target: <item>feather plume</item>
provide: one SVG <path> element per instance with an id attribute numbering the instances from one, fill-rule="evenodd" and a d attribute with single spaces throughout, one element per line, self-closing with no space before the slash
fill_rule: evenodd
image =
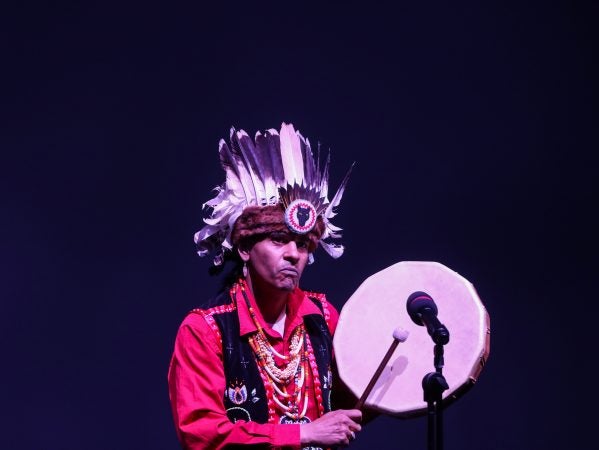
<path id="1" fill-rule="evenodd" d="M 240 178 L 239 168 L 235 159 L 228 146 L 222 138 L 219 143 L 219 153 L 221 165 L 225 171 L 226 176 L 225 183 L 226 189 L 233 190 L 237 188 L 243 189 Z"/>
<path id="2" fill-rule="evenodd" d="M 272 158 L 268 140 L 271 138 L 264 136 L 258 131 L 255 136 L 255 145 L 254 150 L 256 163 L 260 169 L 260 175 L 264 184 L 265 196 L 266 204 L 275 204 L 278 199 L 278 189 L 276 181 L 277 173 L 279 169 L 275 165 L 281 165 L 278 161 Z"/>
<path id="3" fill-rule="evenodd" d="M 316 169 L 312 152 L 309 140 L 303 138 L 300 134 L 302 148 L 302 152 L 304 171 L 304 185 L 307 189 L 311 190 L 315 188 L 316 174 Z"/>
<path id="4" fill-rule="evenodd" d="M 321 159 L 320 152 L 321 154 L 320 150 L 321 146 L 319 141 L 317 145 L 316 167 L 315 185 L 315 189 L 320 190 L 321 184 L 320 157 Z M 327 196 L 325 195 L 324 195 L 325 198 Z M 320 195 L 323 196 L 322 194 Z"/>
<path id="5" fill-rule="evenodd" d="M 336 259 L 343 255 L 344 250 L 344 246 L 339 244 L 334 244 L 326 242 L 322 240 L 321 239 L 320 244 L 327 253 L 332 257 Z"/>
<path id="6" fill-rule="evenodd" d="M 330 222 L 326 222 L 326 229 L 327 233 L 326 237 L 336 238 L 340 238 L 342 237 L 341 232 L 343 229 L 339 227 L 335 226 Z"/>
<path id="7" fill-rule="evenodd" d="M 251 168 L 246 159 L 240 146 L 239 140 L 237 138 L 236 131 L 232 126 L 230 133 L 231 153 L 233 156 L 239 172 L 239 176 L 244 192 L 245 192 L 248 205 L 252 205 L 257 203 L 257 199 L 259 196 L 260 187 L 256 185 L 257 181 L 256 175 Z"/>
<path id="8" fill-rule="evenodd" d="M 335 209 L 340 203 L 342 197 L 350 175 L 355 163 L 353 163 L 350 167 L 333 198 L 325 211 L 323 215 L 328 219 L 333 217 L 337 214 Z"/>
<path id="9" fill-rule="evenodd" d="M 288 183 L 302 185 L 304 172 L 303 163 L 301 152 L 300 140 L 292 125 L 283 123 L 281 128 L 280 137 L 280 151 L 285 177 Z"/>
<path id="10" fill-rule="evenodd" d="M 323 198 L 328 199 L 328 184 L 329 168 L 331 156 L 330 150 L 329 150 L 322 173 L 320 179 L 320 183 L 319 190 Z"/>
<path id="11" fill-rule="evenodd" d="M 256 158 L 256 154 L 254 144 L 245 131 L 241 130 L 234 133 L 232 140 L 234 143 L 234 147 L 238 148 L 244 163 L 252 180 L 255 190 L 256 195 L 255 200 L 255 204 L 260 205 L 264 205 L 266 200 L 266 196 L 264 184 L 264 177 L 262 173 L 262 168 Z"/>
<path id="12" fill-rule="evenodd" d="M 273 129 L 269 129 L 264 136 L 267 138 L 269 153 L 272 161 L 272 165 L 274 173 L 273 174 L 275 182 L 278 186 L 284 185 L 286 181 L 283 166 L 280 149 L 280 137 L 278 131 Z"/>

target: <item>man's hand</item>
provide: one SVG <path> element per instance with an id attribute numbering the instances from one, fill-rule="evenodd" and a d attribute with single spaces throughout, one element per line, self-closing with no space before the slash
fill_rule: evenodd
<path id="1" fill-rule="evenodd" d="M 360 422 L 362 417 L 361 411 L 353 409 L 351 410 L 336 410 L 328 413 L 310 423 L 301 424 L 300 429 L 300 438 L 302 446 L 310 445 L 325 446 L 337 446 L 342 445 L 347 446 L 351 440 L 355 439 L 355 433 L 361 430 Z"/>

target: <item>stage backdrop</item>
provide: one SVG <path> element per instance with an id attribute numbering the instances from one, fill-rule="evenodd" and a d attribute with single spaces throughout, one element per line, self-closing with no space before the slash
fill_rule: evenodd
<path id="1" fill-rule="evenodd" d="M 388 4 L 347 2 L 230 4 L 219 8 L 212 3 L 32 2 L 12 4 L 0 15 L 2 56 L 0 115 L 0 249 L 2 428 L 0 448 L 24 450 L 178 449 L 165 380 L 175 335 L 185 313 L 216 292 L 219 282 L 206 274 L 211 260 L 197 257 L 191 237 L 202 225 L 202 204 L 223 179 L 217 152 L 219 139 L 228 137 L 231 125 L 252 133 L 291 121 L 312 143 L 332 153 L 331 185 L 335 187 L 354 160 L 355 167 L 335 223 L 344 228 L 345 255 L 335 262 L 320 249 L 302 281 L 305 288 L 324 291 L 339 309 L 366 277 L 399 261 L 438 261 L 472 281 L 491 317 L 491 354 L 477 385 L 444 413 L 446 450 L 577 449 L 594 436 L 589 426 L 594 388 L 591 349 L 596 298 L 592 281 L 595 232 L 597 150 L 596 41 L 597 5 L 591 2 L 393 2 Z M 426 444 L 426 420 L 380 418 L 365 427 L 351 449 L 423 449 Z"/>

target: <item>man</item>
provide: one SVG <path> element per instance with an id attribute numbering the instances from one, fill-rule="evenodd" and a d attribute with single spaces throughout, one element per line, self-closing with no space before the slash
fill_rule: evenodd
<path id="1" fill-rule="evenodd" d="M 361 411 L 352 409 L 332 411 L 339 382 L 333 379 L 332 338 L 338 318 L 337 312 L 324 295 L 301 290 L 298 285 L 304 269 L 313 259 L 313 254 L 319 244 L 334 257 L 342 255 L 343 247 L 324 240 L 339 237 L 339 229 L 328 222 L 340 202 L 349 172 L 332 200 L 328 199 L 328 160 L 323 168 L 313 158 L 309 143 L 291 125 L 283 124 L 279 134 L 275 129 L 257 134 L 253 142 L 244 131 L 231 130 L 230 147 L 221 139 L 219 150 L 221 163 L 226 172 L 226 182 L 218 189 L 218 195 L 206 204 L 212 209 L 205 226 L 194 238 L 201 256 L 216 250 L 215 263 L 219 269 L 230 260 L 234 265 L 232 281 L 220 295 L 190 313 L 184 320 L 178 332 L 169 371 L 169 390 L 178 437 L 185 449 L 214 449 L 244 445 L 272 448 L 329 447 L 348 445 L 360 429 Z"/>

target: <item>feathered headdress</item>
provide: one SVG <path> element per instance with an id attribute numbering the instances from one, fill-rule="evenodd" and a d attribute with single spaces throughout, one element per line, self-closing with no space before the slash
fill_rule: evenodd
<path id="1" fill-rule="evenodd" d="M 225 183 L 215 188 L 217 195 L 202 206 L 209 211 L 208 217 L 204 218 L 205 226 L 195 234 L 194 239 L 201 257 L 217 249 L 214 265 L 223 264 L 224 252 L 233 248 L 231 236 L 235 223 L 247 206 L 270 206 L 280 204 L 285 211 L 285 223 L 291 231 L 301 234 L 310 232 L 320 216 L 325 226 L 318 243 L 333 257 L 337 258 L 342 255 L 344 249 L 342 245 L 326 242 L 326 238 L 341 238 L 340 229 L 328 221 L 336 215 L 336 208 L 340 203 L 353 163 L 331 201 L 328 197 L 328 178 L 330 159 L 330 151 L 322 168 L 320 164 L 320 147 L 315 161 L 309 142 L 290 124 L 283 123 L 280 132 L 270 128 L 263 134 L 257 132 L 253 141 L 244 130 L 230 129 L 230 146 L 222 138 L 219 144 L 220 162 L 226 173 Z"/>

